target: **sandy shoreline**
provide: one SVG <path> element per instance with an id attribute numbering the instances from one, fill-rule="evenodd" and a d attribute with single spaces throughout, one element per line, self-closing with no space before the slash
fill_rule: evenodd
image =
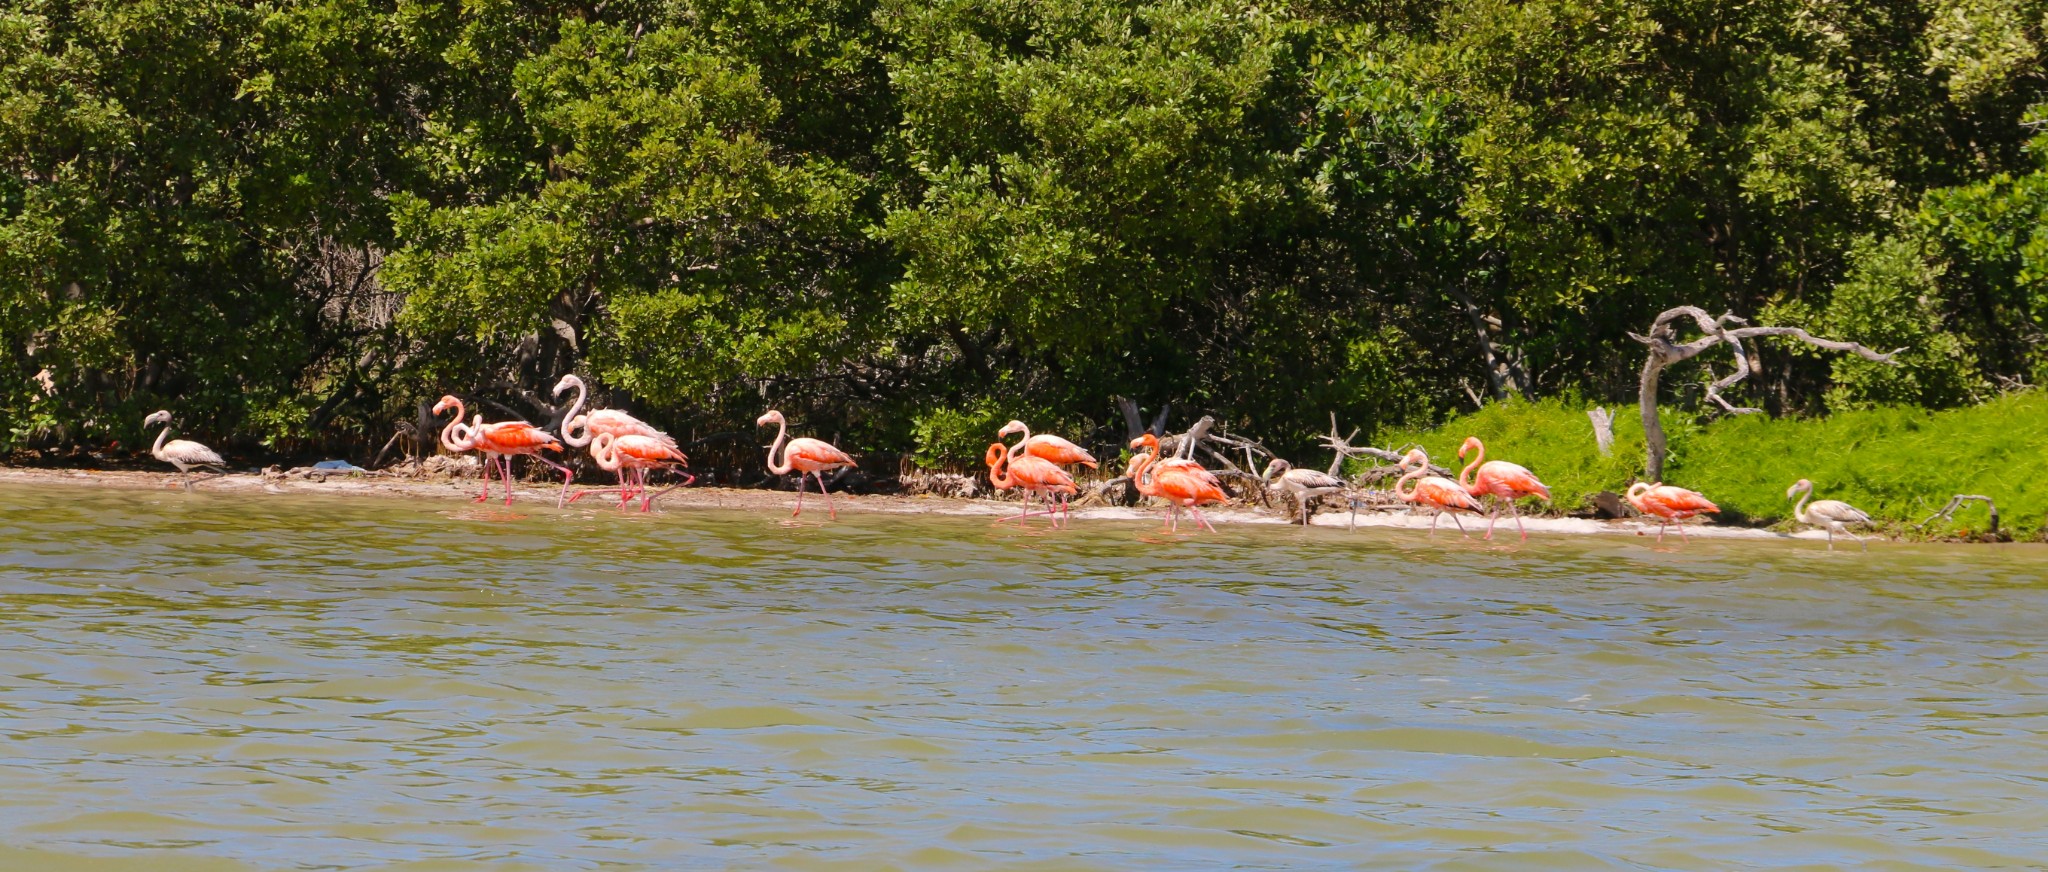
<path id="1" fill-rule="evenodd" d="M 471 478 L 415 478 L 376 473 L 328 473 L 324 479 L 240 473 L 206 480 L 195 488 L 218 493 L 329 495 L 443 500 L 457 504 L 469 501 L 480 485 Z M 991 516 L 1015 512 L 1018 503 L 936 496 L 834 494 L 835 505 L 842 512 Z M 154 472 L 15 468 L 0 468 L 0 485 L 84 487 L 137 490 L 166 489 L 176 476 Z M 795 496 L 793 491 L 694 486 L 671 491 L 657 502 L 657 509 L 715 508 L 766 511 L 789 511 Z M 1532 535 L 1655 535 L 1656 525 L 1634 520 L 1524 517 L 1523 524 Z M 1686 531 L 1694 538 L 1765 540 L 1826 540 L 1823 531 L 1784 533 L 1761 529 L 1694 523 Z M 1164 506 L 1092 506 L 1074 509 L 1071 516 L 1078 521 L 1164 520 Z M 1425 535 L 1429 522 L 1427 515 L 1360 510 L 1356 523 L 1359 528 L 1404 528 Z M 1280 513 L 1237 507 L 1204 510 L 1213 523 L 1287 525 L 1290 520 Z M 552 505 L 556 492 L 552 486 L 521 481 L 516 500 L 523 505 Z M 1327 510 L 1312 517 L 1315 526 L 1344 528 L 1349 517 L 1345 511 Z M 1476 537 L 1484 527 L 1484 519 L 1465 518 L 1466 528 Z M 1504 518 L 1495 536 L 1515 536 L 1511 520 Z M 825 509 L 814 493 L 806 501 L 806 509 Z M 1457 529 L 1447 517 L 1439 526 L 1454 534 Z M 1853 541 L 1837 544 L 1853 548 Z"/>

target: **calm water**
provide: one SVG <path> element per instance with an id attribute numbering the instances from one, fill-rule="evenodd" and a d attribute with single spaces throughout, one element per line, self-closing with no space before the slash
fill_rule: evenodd
<path id="1" fill-rule="evenodd" d="M 985 520 L 852 515 L 834 526 L 784 528 L 773 515 L 680 510 L 649 518 L 523 505 L 515 515 L 460 503 L 8 489 L 0 494 L 0 869 L 640 869 L 644 868 L 945 869 L 1884 869 L 2034 866 L 2048 859 L 2048 561 L 2037 551 L 1889 547 L 1830 555 L 1815 545 L 1705 543 L 1658 552 L 1643 538 L 1540 542 L 1510 550 L 1415 532 L 1254 528 L 1168 539 L 1148 524 L 1091 523 L 1057 535 L 992 529 Z"/>

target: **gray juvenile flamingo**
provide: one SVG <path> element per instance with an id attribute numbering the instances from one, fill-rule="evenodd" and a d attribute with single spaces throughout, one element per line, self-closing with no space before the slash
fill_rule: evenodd
<path id="1" fill-rule="evenodd" d="M 1294 468 L 1284 459 L 1274 458 L 1260 476 L 1268 482 L 1277 484 L 1292 495 L 1300 509 L 1300 520 L 1303 525 L 1309 524 L 1308 499 L 1328 494 L 1348 491 L 1349 487 L 1344 480 L 1320 471 Z M 1355 528 L 1355 505 L 1346 529 Z"/>
<path id="2" fill-rule="evenodd" d="M 152 456 L 157 460 L 169 463 L 178 469 L 181 476 L 180 481 L 184 489 L 191 490 L 190 469 L 211 467 L 218 470 L 211 475 L 225 475 L 225 462 L 215 451 L 200 443 L 182 439 L 165 442 L 171 427 L 171 414 L 166 410 L 159 410 L 148 415 L 144 421 L 144 427 L 160 424 L 165 425 L 159 433 L 151 450 Z"/>
<path id="3" fill-rule="evenodd" d="M 1801 524 L 1826 528 L 1828 535 L 1828 549 L 1833 550 L 1833 538 L 1838 531 L 1857 540 L 1867 552 L 1867 540 L 1847 530 L 1851 525 L 1869 525 L 1873 522 L 1868 514 L 1844 502 L 1833 500 L 1816 500 L 1809 506 L 1806 501 L 1811 495 L 1813 486 L 1810 480 L 1801 478 L 1787 491 L 1786 496 L 1789 500 L 1796 494 L 1800 495 L 1795 510 L 1795 518 Z"/>

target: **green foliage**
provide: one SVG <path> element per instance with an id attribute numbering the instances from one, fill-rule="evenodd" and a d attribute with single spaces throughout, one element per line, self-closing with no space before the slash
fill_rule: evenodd
<path id="1" fill-rule="evenodd" d="M 1940 284 L 1941 271 L 1917 240 L 1904 236 L 1880 240 L 1865 238 L 1852 250 L 1849 276 L 1835 287 L 1821 328 L 1829 335 L 1886 351 L 1899 350 L 1893 366 L 1847 355 L 1833 356 L 1834 387 L 1829 394 L 1829 405 L 1837 410 L 1908 404 L 1941 407 L 1960 405 L 1984 390 L 1977 363 L 1963 335 L 1945 331 Z"/>
<path id="2" fill-rule="evenodd" d="M 1236 0 L 840 0 L 784 5 L 724 0 L 629 0 L 569 6 L 527 0 L 69 3 L 27 0 L 0 11 L 0 438 L 7 446 L 133 440 L 142 412 L 172 405 L 195 435 L 289 452 L 351 445 L 367 454 L 423 400 L 456 391 L 493 410 L 543 420 L 558 411 L 541 392 L 565 371 L 583 372 L 599 396 L 684 432 L 734 433 L 770 404 L 866 449 L 915 451 L 926 463 L 972 463 L 996 419 L 1042 417 L 1084 441 L 1121 433 L 1114 397 L 1206 415 L 1292 454 L 1328 426 L 1425 427 L 1476 395 L 1629 399 L 1642 358 L 1627 334 L 1680 303 L 1906 349 L 1899 369 L 1798 350 L 1769 354 L 1743 391 L 1775 414 L 1969 403 L 2014 380 L 2048 378 L 2048 150 L 2021 121 L 2048 117 L 2048 72 L 2039 49 L 2048 0 L 1809 3 L 1802 0 L 1477 0 L 1254 4 Z"/>
<path id="3" fill-rule="evenodd" d="M 2019 537 L 2034 536 L 2048 510 L 2048 460 L 2031 437 L 2048 427 L 2048 395 L 2029 391 L 1968 408 L 1941 411 L 1895 406 L 1860 409 L 1814 419 L 1774 419 L 1760 415 L 1723 417 L 1703 426 L 1666 414 L 1674 452 L 1665 480 L 1706 494 L 1725 510 L 1723 519 L 1786 524 L 1794 507 L 1784 492 L 1801 477 L 1815 482 L 1815 497 L 1847 501 L 1902 533 L 1939 509 L 1956 493 L 1986 494 L 1997 500 L 2003 523 Z M 1455 450 L 1467 435 L 1481 436 L 1490 458 L 1514 461 L 1529 468 L 1552 488 L 1556 508 L 1569 511 L 1583 507 L 1587 496 L 1602 490 L 1623 492 L 1641 468 L 1643 453 L 1639 418 L 1634 407 L 1616 408 L 1614 455 L 1599 457 L 1583 407 L 1571 402 L 1495 404 L 1429 431 L 1397 433 L 1380 438 L 1380 444 L 1421 444 L 1437 464 L 1455 467 Z M 1982 530 L 1981 514 L 1964 514 L 1959 523 Z"/>

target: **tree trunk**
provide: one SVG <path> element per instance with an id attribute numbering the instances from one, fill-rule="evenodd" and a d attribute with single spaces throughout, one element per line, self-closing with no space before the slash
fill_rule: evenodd
<path id="1" fill-rule="evenodd" d="M 1640 377 L 1639 388 L 1639 406 L 1644 432 L 1647 454 L 1644 480 L 1651 482 L 1660 482 L 1667 450 L 1666 437 L 1662 429 L 1657 407 L 1657 396 L 1661 371 L 1666 364 L 1662 356 L 1653 350 L 1647 358 Z"/>

